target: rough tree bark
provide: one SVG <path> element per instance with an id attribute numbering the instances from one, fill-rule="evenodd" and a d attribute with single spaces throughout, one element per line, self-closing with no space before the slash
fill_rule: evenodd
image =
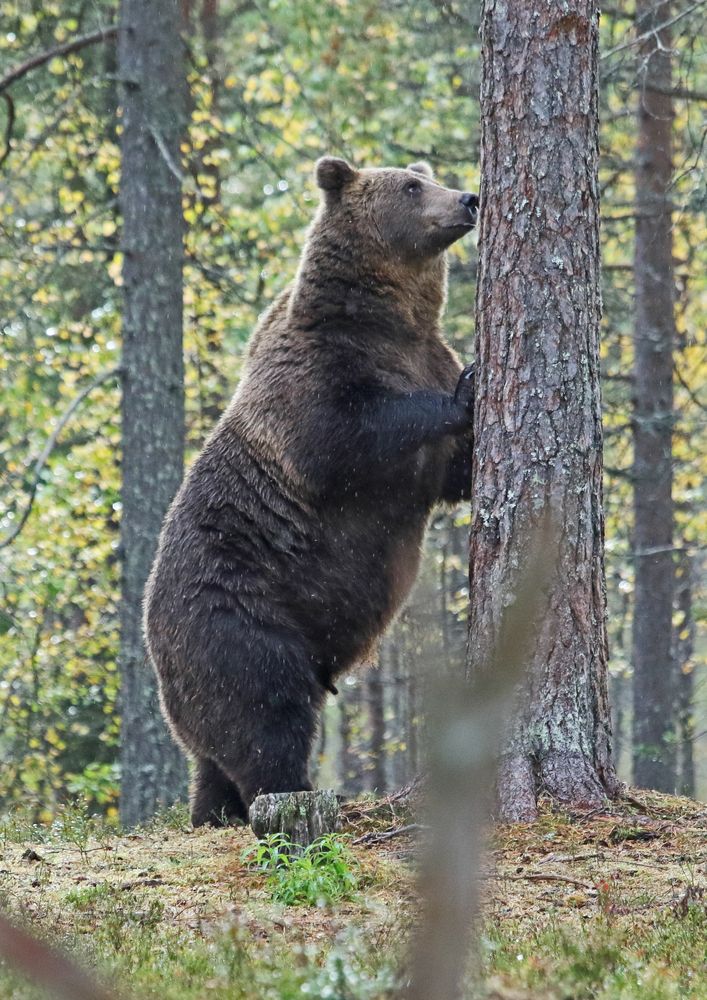
<path id="1" fill-rule="evenodd" d="M 180 142 L 184 127 L 185 87 L 183 48 L 179 33 L 179 0 L 157 0 L 147 5 L 138 0 L 122 0 L 119 54 L 123 131 L 121 139 L 122 167 L 121 193 L 124 302 L 123 337 L 122 460 L 122 497 L 121 546 L 123 555 L 120 660 L 122 693 L 121 764 L 121 821 L 129 827 L 150 817 L 158 806 L 174 802 L 184 791 L 186 774 L 184 760 L 169 735 L 159 709 L 154 675 L 146 659 L 142 633 L 142 593 L 152 560 L 161 523 L 182 476 L 184 428 L 182 335 L 182 257 L 183 225 L 181 201 Z"/>
<path id="2" fill-rule="evenodd" d="M 558 564 L 551 581 L 529 663 L 527 687 L 504 753 L 499 774 L 500 812 L 506 820 L 530 820 L 536 816 L 537 794 L 545 790 L 563 802 L 596 806 L 617 790 L 611 747 L 607 684 L 607 650 L 603 559 L 602 450 L 598 344 L 600 314 L 597 161 L 597 12 L 595 3 L 581 0 L 570 7 L 487 0 L 483 9 L 482 156 L 480 259 L 477 305 L 477 391 L 470 568 L 470 669 L 489 661 L 504 607 L 511 605 L 535 526 L 550 512 L 560 535 Z"/>
<path id="3" fill-rule="evenodd" d="M 633 629 L 633 781 L 639 786 L 674 792 L 676 784 L 677 742 L 676 736 L 677 680 L 671 653 L 673 593 L 673 502 L 672 498 L 673 352 L 675 336 L 672 225 L 670 195 L 672 176 L 672 121 L 670 30 L 655 28 L 669 20 L 672 4 L 638 0 L 636 7 L 636 31 L 644 40 L 638 52 L 639 68 L 638 130 L 635 171 L 636 185 L 634 375 L 633 445 L 635 583 Z"/>

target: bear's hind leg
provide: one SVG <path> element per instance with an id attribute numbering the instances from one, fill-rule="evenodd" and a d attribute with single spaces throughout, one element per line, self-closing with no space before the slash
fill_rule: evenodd
<path id="1" fill-rule="evenodd" d="M 208 755 L 239 790 L 245 810 L 259 794 L 312 790 L 308 772 L 309 758 L 316 728 L 317 714 L 325 695 L 314 656 L 292 633 L 242 621 L 234 615 L 212 616 L 210 656 L 214 690 L 219 694 L 213 701 L 208 720 Z"/>
<path id="2" fill-rule="evenodd" d="M 312 785 L 309 779 L 309 759 L 317 724 L 317 709 L 306 691 L 293 692 L 290 698 L 271 694 L 269 705 L 265 694 L 252 708 L 247 736 L 234 747 L 223 746 L 217 750 L 216 755 L 220 768 L 230 777 L 239 790 L 247 808 L 259 794 L 302 791 L 312 791 Z"/>
<path id="3" fill-rule="evenodd" d="M 248 807 L 259 794 L 304 791 L 311 791 L 313 787 L 309 778 L 309 758 L 316 727 L 316 715 L 311 705 L 305 702 L 294 702 L 288 712 L 276 713 L 251 729 L 251 752 L 228 768 L 228 772 L 236 777 L 244 799 Z"/>
<path id="4" fill-rule="evenodd" d="M 248 812 L 237 786 L 221 769 L 218 765 L 208 758 L 197 758 L 190 796 L 192 826 L 196 827 L 208 824 L 215 826 L 227 826 L 239 821 L 248 821 Z"/>

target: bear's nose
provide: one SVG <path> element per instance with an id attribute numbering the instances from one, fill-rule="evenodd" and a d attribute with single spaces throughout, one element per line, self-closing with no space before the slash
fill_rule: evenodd
<path id="1" fill-rule="evenodd" d="M 478 209 L 479 205 L 479 198 L 476 194 L 465 192 L 460 196 L 460 201 L 463 205 L 471 210 Z"/>

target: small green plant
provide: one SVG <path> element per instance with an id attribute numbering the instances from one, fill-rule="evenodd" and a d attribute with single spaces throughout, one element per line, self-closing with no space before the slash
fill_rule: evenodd
<path id="1" fill-rule="evenodd" d="M 143 827 L 147 832 L 151 832 L 167 830 L 182 832 L 190 828 L 190 815 L 188 803 L 182 802 L 176 802 L 174 804 L 160 808 L 150 820 Z"/>
<path id="2" fill-rule="evenodd" d="M 243 853 L 242 858 L 250 867 L 267 874 L 266 885 L 274 901 L 288 905 L 326 906 L 338 901 L 351 898 L 358 887 L 358 863 L 349 848 L 344 836 L 328 835 L 319 838 L 303 851 L 284 834 L 270 834 Z"/>
<path id="3" fill-rule="evenodd" d="M 96 823 L 94 818 L 90 815 L 87 802 L 83 796 L 79 796 L 64 804 L 59 810 L 57 816 L 52 825 L 51 830 L 54 839 L 60 842 L 72 844 L 77 848 L 83 858 L 85 858 L 91 836 L 95 833 Z"/>
<path id="4" fill-rule="evenodd" d="M 35 809 L 34 805 L 13 804 L 0 818 L 0 848 L 4 851 L 10 843 L 19 844 L 29 841 L 36 843 L 46 842 L 50 837 L 47 827 L 38 825 L 35 820 Z"/>

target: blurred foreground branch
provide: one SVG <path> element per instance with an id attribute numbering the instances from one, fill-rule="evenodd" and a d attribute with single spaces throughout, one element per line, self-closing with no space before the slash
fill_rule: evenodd
<path id="1" fill-rule="evenodd" d="M 517 687 L 523 676 L 557 556 L 557 532 L 549 521 L 528 544 L 529 558 L 515 592 L 515 600 L 506 608 L 487 663 L 480 665 L 471 684 L 441 679 L 444 691 L 438 691 L 431 729 L 427 811 L 430 825 L 421 877 L 421 893 L 424 900 L 424 915 L 410 953 L 411 979 L 405 994 L 407 1000 L 457 1000 L 462 995 L 473 923 L 478 915 L 479 878 L 485 826 L 490 812 L 496 766 L 502 738 L 513 709 Z"/>
<path id="2" fill-rule="evenodd" d="M 4 915 L 0 914 L 0 957 L 34 983 L 40 985 L 53 996 L 67 1000 L 117 1000 L 116 995 L 107 991 L 86 974 L 82 969 L 63 955 L 36 939 L 27 932 L 13 925 Z"/>

